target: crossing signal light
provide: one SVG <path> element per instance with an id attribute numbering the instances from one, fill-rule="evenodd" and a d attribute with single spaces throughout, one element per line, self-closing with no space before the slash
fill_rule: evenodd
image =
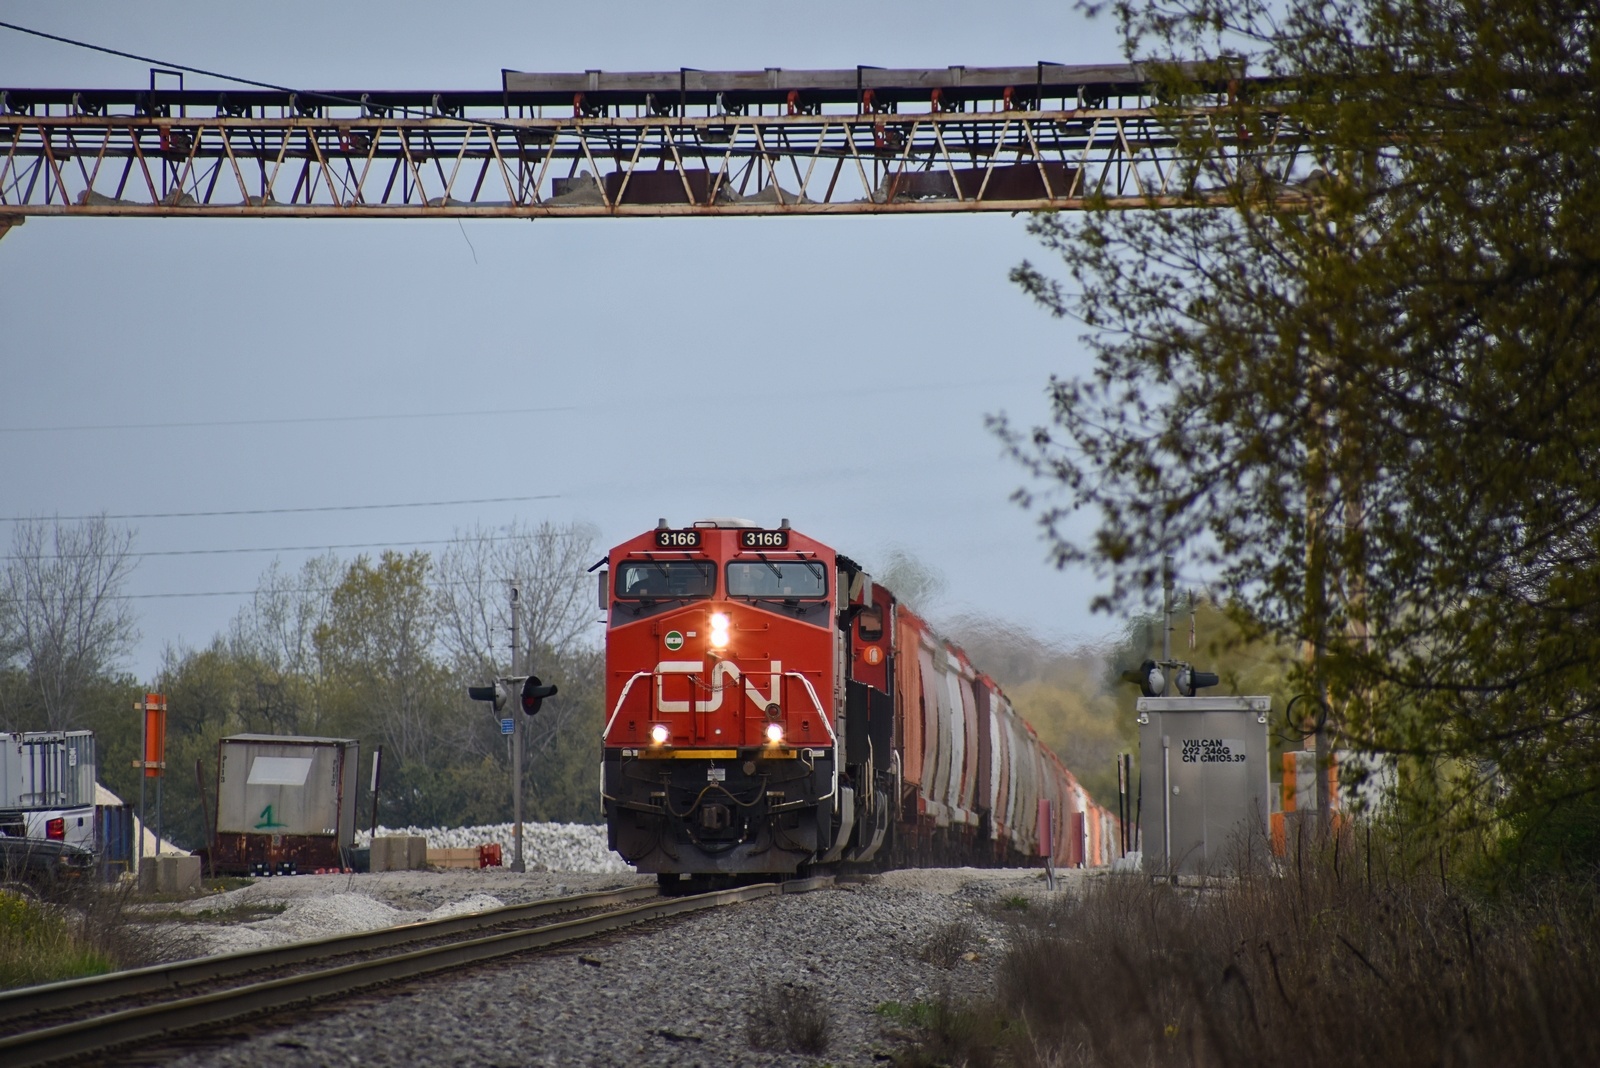
<path id="1" fill-rule="evenodd" d="M 1177 686 L 1180 693 L 1186 697 L 1193 697 L 1198 690 L 1218 685 L 1220 680 L 1218 674 L 1198 671 L 1186 665 L 1179 669 L 1177 677 Z"/>
<path id="2" fill-rule="evenodd" d="M 507 697 L 507 690 L 498 680 L 495 684 L 487 686 L 472 686 L 468 687 L 469 698 L 475 701 L 491 702 L 493 709 L 497 712 L 503 710 Z"/>
<path id="3" fill-rule="evenodd" d="M 531 716 L 538 713 L 545 699 L 556 695 L 558 687 L 552 684 L 544 684 L 539 677 L 530 675 L 525 677 L 502 677 L 491 686 L 468 686 L 468 698 L 477 701 L 491 702 L 495 711 L 500 713 L 505 707 L 512 691 L 518 692 L 520 705 L 524 713 Z"/>
<path id="4" fill-rule="evenodd" d="M 522 710 L 525 714 L 532 716 L 538 713 L 544 699 L 554 696 L 558 691 L 557 685 L 543 684 L 539 677 L 530 675 L 523 680 L 520 692 L 520 699 Z"/>
<path id="5" fill-rule="evenodd" d="M 1142 694 L 1147 697 L 1161 696 L 1165 691 L 1165 678 L 1162 668 L 1154 660 L 1147 660 L 1136 669 L 1122 672 L 1121 679 L 1139 686 Z"/>

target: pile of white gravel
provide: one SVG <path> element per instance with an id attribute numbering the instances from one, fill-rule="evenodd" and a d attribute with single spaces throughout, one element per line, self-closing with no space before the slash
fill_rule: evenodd
<path id="1" fill-rule="evenodd" d="M 607 847 L 607 829 L 602 825 L 562 823 L 523 823 L 523 850 L 527 870 L 607 874 L 632 872 L 633 868 Z M 453 828 L 431 827 L 378 828 L 378 836 L 420 836 L 426 838 L 429 849 L 469 848 L 491 843 L 500 843 L 505 861 L 509 865 L 513 850 L 513 823 Z M 359 833 L 356 842 L 357 846 L 370 846 L 371 834 Z"/>
<path id="2" fill-rule="evenodd" d="M 406 923 L 445 918 L 502 907 L 505 902 L 491 894 L 478 893 L 424 912 L 400 909 L 361 892 L 334 892 L 294 899 L 281 914 L 257 921 L 231 925 L 208 925 L 191 929 L 190 933 L 202 937 L 209 953 L 229 952 L 262 948 L 298 941 L 350 934 Z"/>

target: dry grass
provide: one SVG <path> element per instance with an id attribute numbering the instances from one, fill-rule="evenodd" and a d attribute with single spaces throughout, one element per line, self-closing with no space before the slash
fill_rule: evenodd
<path id="1" fill-rule="evenodd" d="M 791 984 L 773 985 L 763 984 L 752 996 L 746 1012 L 746 1037 L 751 1048 L 759 1050 L 780 1050 L 814 1055 L 824 1052 L 828 1046 L 831 1015 L 824 999 L 816 990 L 808 986 Z"/>
<path id="2" fill-rule="evenodd" d="M 1493 907 L 1465 899 L 1437 873 L 1406 869 L 1391 853 L 1366 855 L 1347 839 L 1304 848 L 1284 871 L 1258 870 L 1212 889 L 1184 889 L 1128 875 L 1094 879 L 1084 897 L 1028 918 L 1019 926 L 1000 976 L 995 1005 L 1019 1025 L 1004 1058 L 1020 1065 L 1220 1066 L 1280 1063 L 1335 1068 L 1388 1064 L 1539 1066 L 1600 1063 L 1600 910 L 1594 885 L 1565 885 L 1527 894 L 1514 905 Z"/>

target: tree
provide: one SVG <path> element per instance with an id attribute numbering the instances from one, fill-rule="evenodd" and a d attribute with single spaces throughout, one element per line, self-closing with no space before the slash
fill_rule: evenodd
<path id="1" fill-rule="evenodd" d="M 458 535 L 439 560 L 438 602 L 441 621 L 441 640 L 455 666 L 459 688 L 510 672 L 510 584 L 514 579 L 519 584 L 519 668 L 560 685 L 560 695 L 533 718 L 522 721 L 529 757 L 524 764 L 532 818 L 591 820 L 599 816 L 591 779 L 603 720 L 603 669 L 597 641 L 593 578 L 586 570 L 594 560 L 596 531 L 588 524 L 555 525 L 547 522 L 531 528 L 515 523 L 495 531 L 479 527 Z M 499 736 L 478 704 L 470 712 L 475 750 L 487 756 L 499 752 Z"/>
<path id="2" fill-rule="evenodd" d="M 400 554 L 389 549 L 374 564 L 365 556 L 356 557 L 331 595 L 327 617 L 316 629 L 314 638 L 319 662 L 328 680 L 338 686 L 335 697 L 347 730 L 369 733 L 382 741 L 388 758 L 400 764 L 428 765 L 437 748 L 453 736 L 447 695 L 448 676 L 435 655 L 438 621 L 433 592 L 429 587 L 432 565 L 427 553 Z"/>
<path id="3" fill-rule="evenodd" d="M 1505 789 L 1504 814 L 1600 790 L 1600 726 L 1594 665 L 1600 658 L 1600 377 L 1594 373 L 1600 329 L 1600 174 L 1592 164 L 1600 127 L 1591 4 L 1497 0 L 1291 0 L 1287 3 L 1160 0 L 1119 10 L 1131 55 L 1153 60 L 1167 100 L 1221 105 L 1221 122 L 1191 124 L 1182 186 L 1225 188 L 1226 206 L 1035 219 L 1030 229 L 1066 261 L 1071 287 L 1026 263 L 1013 276 L 1051 312 L 1084 322 L 1094 373 L 1051 381 L 1052 424 L 1026 432 L 997 423 L 1038 481 L 1023 499 L 1037 506 L 1058 563 L 1090 562 L 1109 584 L 1100 606 L 1126 606 L 1155 587 L 1162 555 L 1173 552 L 1208 577 L 1247 627 L 1307 646 L 1297 689 L 1326 697 L 1345 742 L 1452 767 L 1447 802 L 1482 796 L 1485 779 Z M 1203 76 L 1239 66 L 1244 48 L 1271 88 L 1222 95 Z M 1272 131 L 1303 137 L 1300 169 L 1274 171 L 1267 147 Z M 1069 536 L 1061 520 L 1080 506 L 1099 512 L 1098 527 L 1086 541 Z"/>
<path id="4" fill-rule="evenodd" d="M 330 552 L 307 559 L 296 573 L 285 573 L 276 559 L 263 574 L 250 604 L 241 610 L 231 624 L 227 644 L 232 658 L 240 662 L 254 696 L 246 705 L 254 714 L 248 718 L 250 728 L 285 734 L 322 732 L 322 667 L 315 636 L 330 616 L 333 595 L 346 569 L 336 554 Z"/>
<path id="5" fill-rule="evenodd" d="M 537 664 L 546 654 L 565 655 L 581 645 L 593 644 L 594 586 L 585 569 L 592 563 L 596 530 L 587 524 L 560 526 L 546 522 L 530 529 L 516 522 L 497 531 L 478 527 L 457 535 L 438 563 L 442 641 L 459 667 L 486 678 L 509 671 L 510 583 L 516 581 L 520 588 L 522 664 Z"/>
<path id="6" fill-rule="evenodd" d="M 0 687 L 0 710 L 11 723 L 59 731 L 84 726 L 85 694 L 110 675 L 138 638 L 134 616 L 122 592 L 132 568 L 132 530 L 112 525 L 104 516 L 68 524 L 58 520 L 20 521 L 13 531 L 11 554 L 0 572 L 0 668 L 11 668 L 13 686 Z"/>

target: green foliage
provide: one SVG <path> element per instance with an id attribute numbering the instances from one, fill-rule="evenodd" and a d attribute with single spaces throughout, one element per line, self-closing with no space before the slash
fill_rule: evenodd
<path id="1" fill-rule="evenodd" d="M 1157 587 L 1163 554 L 1177 555 L 1181 574 L 1204 575 L 1246 628 L 1317 655 L 1292 675 L 1291 691 L 1328 695 L 1338 744 L 1406 755 L 1435 815 L 1470 823 L 1494 805 L 1501 814 L 1538 811 L 1556 790 L 1600 787 L 1585 771 L 1600 762 L 1595 609 L 1600 600 L 1600 377 L 1594 374 L 1600 330 L 1600 173 L 1592 164 L 1600 117 L 1592 5 L 1573 2 L 1293 0 L 1287 3 L 1157 0 L 1117 8 L 1132 57 L 1202 61 L 1202 68 L 1157 64 L 1167 101 L 1212 100 L 1221 121 L 1189 124 L 1178 187 L 1228 176 L 1226 207 L 1039 217 L 1030 228 L 1066 264 L 1070 287 L 1025 263 L 1014 277 L 1052 313 L 1078 318 L 1097 365 L 1090 376 L 1051 382 L 1052 424 L 1025 433 L 999 426 L 1038 481 L 1040 514 L 1060 563 L 1089 562 L 1109 580 L 1102 607 L 1126 607 Z M 1193 77 L 1243 53 L 1276 87 L 1218 97 Z M 1283 134 L 1301 138 L 1303 170 L 1283 173 L 1268 148 Z M 1080 506 L 1101 517 L 1089 539 L 1071 537 L 1062 520 Z M 1219 145 L 1220 128 L 1253 135 Z"/>
<path id="2" fill-rule="evenodd" d="M 113 970 L 115 965 L 105 954 L 75 935 L 66 917 L 46 906 L 15 893 L 0 891 L 0 989 L 4 989 L 100 974 Z"/>
<path id="3" fill-rule="evenodd" d="M 1517 813 L 1509 822 L 1507 833 L 1495 842 L 1490 877 L 1494 882 L 1514 886 L 1540 882 L 1552 877 L 1600 880 L 1600 791 L 1578 785 L 1561 795 L 1555 793 L 1541 804 Z"/>

